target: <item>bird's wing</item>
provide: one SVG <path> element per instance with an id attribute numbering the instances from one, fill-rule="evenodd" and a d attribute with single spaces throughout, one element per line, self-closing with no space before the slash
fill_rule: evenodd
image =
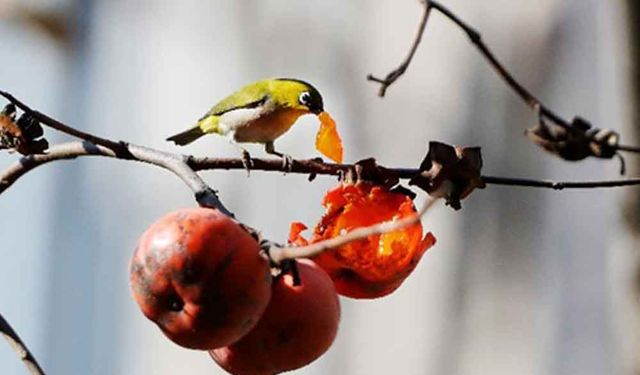
<path id="1" fill-rule="evenodd" d="M 212 107 L 200 120 L 204 119 L 211 116 L 219 116 L 228 112 L 239 109 L 249 109 L 256 108 L 264 104 L 269 98 L 268 91 L 261 87 L 253 87 L 249 88 L 246 88 L 228 96 Z"/>

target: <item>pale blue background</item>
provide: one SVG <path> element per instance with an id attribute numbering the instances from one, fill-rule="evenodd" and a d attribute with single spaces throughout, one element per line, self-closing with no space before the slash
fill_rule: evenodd
<path id="1" fill-rule="evenodd" d="M 192 123 L 218 99 L 247 82 L 270 76 L 291 76 L 311 81 L 321 90 L 344 138 L 347 162 L 374 155 L 385 165 L 412 167 L 422 161 L 428 139 L 484 147 L 485 173 L 496 175 L 564 179 L 616 178 L 618 164 L 594 161 L 574 165 L 547 157 L 521 135 L 536 119 L 499 80 L 457 29 L 435 13 L 413 65 L 382 101 L 375 95 L 377 87 L 365 81 L 366 73 L 384 74 L 404 57 L 422 11 L 416 0 L 345 1 L 227 0 L 211 1 L 1 0 L 0 5 L 0 86 L 54 117 L 96 134 L 174 151 L 227 156 L 237 151 L 224 140 L 211 137 L 179 151 L 162 139 Z M 425 224 L 439 240 L 398 293 L 379 301 L 363 302 L 343 300 L 343 317 L 338 339 L 328 353 L 299 374 L 410 374 L 572 375 L 629 374 L 638 351 L 639 322 L 630 290 L 635 244 L 620 220 L 625 191 L 559 192 L 493 187 L 473 194 L 459 214 L 440 207 L 425 219 Z M 128 261 L 137 238 L 154 219 L 172 209 L 195 204 L 185 185 L 165 171 L 121 161 L 86 159 L 39 168 L 0 196 L 0 310 L 27 341 L 49 374 L 222 374 L 204 353 L 186 350 L 172 344 L 140 314 L 128 291 Z M 566 117 L 578 113 L 603 126 L 627 132 L 627 58 L 621 1 L 573 0 L 446 0 L 446 4 L 481 31 L 490 45 L 524 83 Z M 218 171 L 202 174 L 239 218 L 262 229 L 269 238 L 285 240 L 290 221 L 315 222 L 321 213 L 320 198 L 335 181 L 321 177 L 311 184 L 303 177 L 271 174 Z M 296 157 L 317 156 L 312 145 L 318 121 L 305 117 L 277 146 Z M 68 44 L 60 43 L 24 20 L 23 14 L 35 11 L 52 12 L 76 27 Z M 0 343 L 0 374 L 26 373 L 5 344 Z M 16 159 L 16 155 L 0 154 L 0 169 Z M 52 143 L 68 139 L 48 130 Z"/>

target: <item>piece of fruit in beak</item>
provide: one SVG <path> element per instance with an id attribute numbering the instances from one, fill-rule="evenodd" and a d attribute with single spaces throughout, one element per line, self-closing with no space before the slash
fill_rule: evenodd
<path id="1" fill-rule="evenodd" d="M 335 122 L 327 112 L 323 112 L 318 115 L 321 123 L 319 130 L 316 137 L 316 149 L 325 156 L 338 163 L 342 163 L 343 157 L 343 149 L 341 140 L 337 130 Z"/>

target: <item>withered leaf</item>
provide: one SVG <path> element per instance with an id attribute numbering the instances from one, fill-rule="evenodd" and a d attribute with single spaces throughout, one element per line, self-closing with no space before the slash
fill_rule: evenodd
<path id="1" fill-rule="evenodd" d="M 537 125 L 529 129 L 525 133 L 529 139 L 547 151 L 569 161 L 577 161 L 582 160 L 588 157 L 594 157 L 608 159 L 613 158 L 616 154 L 620 137 L 618 133 L 612 130 L 595 128 L 587 121 L 577 116 L 572 122 L 569 128 L 563 127 L 540 120 Z"/>
<path id="2" fill-rule="evenodd" d="M 366 181 L 389 189 L 396 185 L 399 181 L 398 176 L 388 169 L 377 164 L 375 158 L 367 158 L 354 163 L 354 167 L 348 171 L 344 179 L 348 182 Z"/>
<path id="3" fill-rule="evenodd" d="M 8 104 L 0 113 L 0 149 L 13 149 L 24 155 L 43 153 L 49 146 L 47 140 L 43 138 L 43 130 L 41 124 L 34 118 L 30 115 L 26 113 L 16 120 L 16 107 L 12 104 Z"/>
<path id="4" fill-rule="evenodd" d="M 409 184 L 419 187 L 427 192 L 430 196 L 445 199 L 447 204 L 457 210 L 461 208 L 461 200 L 468 196 L 474 189 L 486 187 L 481 177 L 482 160 L 480 147 L 455 147 L 444 143 L 431 141 L 429 145 L 429 150 L 419 169 L 419 173 L 410 180 Z"/>

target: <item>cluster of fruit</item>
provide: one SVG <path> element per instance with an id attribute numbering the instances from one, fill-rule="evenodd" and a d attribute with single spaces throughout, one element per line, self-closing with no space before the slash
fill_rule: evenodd
<path id="1" fill-rule="evenodd" d="M 273 374 L 302 367 L 320 357 L 331 345 L 336 335 L 340 318 L 339 294 L 354 298 L 377 298 L 388 294 L 397 288 L 415 267 L 424 252 L 436 242 L 430 232 L 422 239 L 422 225 L 418 224 L 393 232 L 374 236 L 322 253 L 313 259 L 298 259 L 293 273 L 285 267 L 274 268 L 256 239 L 240 224 L 216 210 L 203 208 L 187 208 L 166 215 L 151 226 L 141 237 L 131 262 L 130 275 L 132 292 L 144 315 L 156 323 L 168 338 L 184 347 L 208 351 L 215 362 L 234 375 Z M 299 235 L 306 228 L 298 222 L 291 225 L 290 243 L 301 246 L 334 237 L 352 229 L 416 214 L 410 196 L 360 181 L 354 184 L 341 184 L 327 193 L 323 202 L 327 210 L 309 242 Z"/>

